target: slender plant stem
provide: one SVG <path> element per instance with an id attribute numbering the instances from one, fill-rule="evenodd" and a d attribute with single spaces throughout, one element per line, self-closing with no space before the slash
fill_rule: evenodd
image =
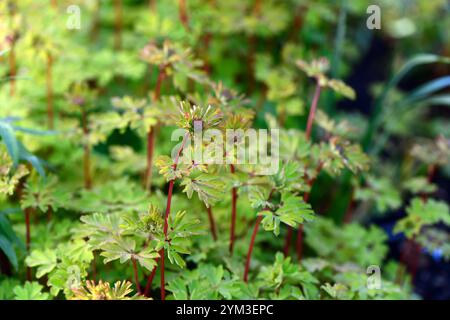
<path id="1" fill-rule="evenodd" d="M 139 282 L 139 278 L 137 265 L 136 261 L 134 257 L 131 258 L 133 268 L 134 278 L 137 290 L 137 291 L 140 295 L 141 291 L 141 290 Z"/>
<path id="2" fill-rule="evenodd" d="M 261 11 L 262 1 L 263 0 L 254 0 L 253 10 L 253 14 L 255 15 L 259 15 Z"/>
<path id="3" fill-rule="evenodd" d="M 53 210 L 52 207 L 49 207 L 47 211 L 47 221 L 50 222 L 52 218 L 53 214 Z"/>
<path id="4" fill-rule="evenodd" d="M 410 253 L 411 249 L 415 249 L 415 245 L 414 244 L 415 240 L 414 238 L 412 239 L 407 239 L 407 240 L 403 242 L 401 249 L 398 268 L 397 267 L 396 279 L 396 283 L 400 285 L 402 285 L 404 280 L 404 275 L 407 271 L 408 263 L 408 256 Z M 414 282 L 414 277 L 413 277 L 412 278 L 412 282 Z"/>
<path id="5" fill-rule="evenodd" d="M 216 228 L 214 217 L 213 215 L 211 206 L 207 207 L 207 210 L 209 222 L 212 236 L 214 241 L 217 241 L 217 237 Z"/>
<path id="6" fill-rule="evenodd" d="M 321 87 L 319 83 L 317 82 L 316 88 L 313 100 L 311 105 L 307 122 L 306 132 L 305 134 L 307 139 L 310 139 L 312 128 L 318 103 L 320 97 Z"/>
<path id="7" fill-rule="evenodd" d="M 436 172 L 437 168 L 436 164 L 429 164 L 427 168 L 427 182 L 431 184 L 433 180 L 434 176 Z M 421 196 L 423 202 L 425 202 L 428 200 L 429 194 L 425 193 L 424 192 Z"/>
<path id="8" fill-rule="evenodd" d="M 296 11 L 294 18 L 294 21 L 293 26 L 290 35 L 290 40 L 294 42 L 300 33 L 303 26 L 303 17 L 305 16 L 307 7 L 303 6 L 299 6 L 295 11 Z"/>
<path id="9" fill-rule="evenodd" d="M 156 84 L 154 94 L 154 98 L 153 96 L 154 101 L 158 101 L 160 98 L 161 93 L 161 89 L 163 82 L 166 77 L 166 66 L 162 65 L 164 66 L 160 66 Z"/>
<path id="10" fill-rule="evenodd" d="M 161 255 L 160 262 L 160 284 L 161 300 L 164 301 L 165 299 L 165 275 L 164 271 L 165 265 L 165 259 L 164 261 L 165 256 L 164 249 L 161 249 L 160 252 L 160 257 Z"/>
<path id="11" fill-rule="evenodd" d="M 232 207 L 231 218 L 230 235 L 229 250 L 230 254 L 233 254 L 234 245 L 235 237 L 235 230 L 237 211 L 237 199 L 238 197 L 237 192 L 237 188 L 233 186 L 232 191 Z M 233 164 L 231 164 L 230 167 L 231 173 L 234 174 L 235 172 L 235 168 Z"/>
<path id="12" fill-rule="evenodd" d="M 115 30 L 114 47 L 116 50 L 120 50 L 122 46 L 122 26 L 123 22 L 122 13 L 122 0 L 114 0 L 115 18 Z"/>
<path id="13" fill-rule="evenodd" d="M 248 250 L 246 260 L 244 274 L 243 280 L 246 282 L 248 281 L 248 275 L 251 259 L 251 257 L 254 245 L 255 240 L 259 227 L 260 224 L 263 217 L 262 216 L 258 216 L 255 222 L 255 224 L 251 239 Z"/>
<path id="14" fill-rule="evenodd" d="M 47 55 L 47 78 L 46 82 L 47 86 L 47 110 L 48 124 L 48 128 L 53 131 L 54 125 L 54 119 L 53 98 L 53 57 L 49 52 Z"/>
<path id="15" fill-rule="evenodd" d="M 150 190 L 151 184 L 151 178 L 154 147 L 155 134 L 156 128 L 149 128 L 149 132 L 147 138 L 147 166 L 144 177 L 144 184 L 147 190 Z M 166 76 L 166 66 L 160 66 L 154 94 L 154 101 L 158 101 L 160 99 L 162 83 Z M 164 232 L 166 239 L 167 237 L 168 219 L 170 211 L 174 182 L 174 180 L 170 180 L 168 194 L 164 225 Z M 159 252 L 160 257 L 161 279 L 161 299 L 165 301 L 165 293 L 164 262 L 164 247 Z M 148 279 L 146 287 L 146 295 L 147 295 L 151 287 L 156 270 L 156 265 Z M 187 135 L 185 136 L 181 147 L 174 162 L 174 171 L 177 166 L 178 160 L 186 142 Z"/>
<path id="16" fill-rule="evenodd" d="M 179 18 L 186 30 L 189 30 L 189 20 L 187 12 L 187 9 L 186 0 L 179 0 Z"/>
<path id="17" fill-rule="evenodd" d="M 300 262 L 302 258 L 303 250 L 303 225 L 300 225 L 297 231 L 296 249 L 298 261 Z M 322 170 L 323 164 L 324 163 L 320 162 L 316 169 L 316 177 L 318 176 L 321 170 Z M 308 181 L 308 184 L 311 192 L 312 186 L 313 186 L 316 179 L 317 178 L 313 178 Z M 310 196 L 310 192 L 308 192 L 304 194 L 303 200 L 308 203 Z"/>
<path id="18" fill-rule="evenodd" d="M 167 199 L 166 210 L 164 220 L 164 229 L 165 241 L 167 241 L 168 229 L 168 221 L 170 213 L 172 198 L 175 179 L 172 179 L 169 183 L 169 187 Z M 160 265 L 161 281 L 161 299 L 165 301 L 165 286 L 164 263 L 164 254 L 165 256 L 164 247 L 160 251 L 160 257 L 161 261 Z M 182 144 L 177 154 L 173 164 L 173 169 L 176 170 L 178 164 L 179 158 L 183 150 L 187 140 L 189 133 L 187 132 L 183 139 Z"/>
<path id="19" fill-rule="evenodd" d="M 101 0 L 96 0 L 96 5 L 94 10 L 95 10 L 93 15 L 91 28 L 90 37 L 91 42 L 96 42 L 98 38 L 100 27 L 101 27 L 100 22 L 100 14 Z"/>
<path id="20" fill-rule="evenodd" d="M 289 226 L 288 227 L 287 233 L 286 235 L 285 242 L 283 250 L 284 255 L 287 256 L 289 255 L 289 251 L 292 237 L 293 233 L 293 228 Z"/>
<path id="21" fill-rule="evenodd" d="M 51 0 L 51 4 L 53 8 L 57 8 L 57 4 L 58 6 L 57 1 L 58 0 Z"/>
<path id="22" fill-rule="evenodd" d="M 255 224 L 248 250 L 246 260 L 244 272 L 244 281 L 247 282 L 248 280 L 248 275 L 251 259 L 252 252 L 253 250 L 255 240 L 259 227 L 260 224 L 263 218 L 263 216 L 258 214 Z M 269 202 L 276 190 L 274 187 L 270 192 L 269 197 L 268 195 L 267 202 L 268 200 Z M 269 210 L 267 206 L 264 210 Z"/>
<path id="23" fill-rule="evenodd" d="M 146 168 L 144 176 L 144 184 L 145 190 L 151 191 L 152 172 L 152 168 L 154 149 L 155 138 L 155 134 L 156 128 L 154 127 L 150 127 L 148 132 L 147 135 L 147 149 L 146 162 L 147 160 Z"/>
<path id="24" fill-rule="evenodd" d="M 30 254 L 31 238 L 31 226 L 30 221 L 32 210 L 32 208 L 26 208 L 25 210 L 25 214 L 26 234 L 26 250 L 28 255 Z M 29 267 L 27 267 L 26 272 L 27 280 L 30 281 L 32 280 L 31 272 L 31 268 Z"/>
<path id="25" fill-rule="evenodd" d="M 144 187 L 147 191 L 151 189 L 152 173 L 152 167 L 154 151 L 155 143 L 155 137 L 156 127 L 155 126 L 148 128 L 147 139 L 147 145 L 146 168 L 144 174 Z M 161 87 L 166 76 L 165 66 L 160 66 L 159 71 L 154 93 L 154 98 L 153 96 L 154 101 L 158 101 L 160 99 L 161 91 Z"/>
<path id="26" fill-rule="evenodd" d="M 84 151 L 84 159 L 83 163 L 84 171 L 84 184 L 85 188 L 89 190 L 90 189 L 92 188 L 92 182 L 90 158 L 91 149 L 89 144 L 86 140 L 83 147 Z M 81 114 L 82 114 L 82 129 L 85 137 L 86 139 L 89 133 L 87 112 L 86 112 L 83 107 Z"/>
<path id="27" fill-rule="evenodd" d="M 151 12 L 155 11 L 156 7 L 156 0 L 149 0 L 149 8 Z"/>
<path id="28" fill-rule="evenodd" d="M 203 68 L 205 72 L 209 75 L 211 74 L 211 65 L 209 61 L 209 57 L 208 53 L 210 46 L 211 41 L 213 36 L 212 37 L 212 33 L 208 32 L 202 36 L 203 50 L 203 56 L 204 66 Z"/>
<path id="29" fill-rule="evenodd" d="M 306 131 L 305 135 L 307 140 L 309 140 L 311 136 L 312 128 L 318 103 L 320 97 L 321 87 L 318 81 L 317 82 L 315 92 L 311 105 L 308 117 Z M 299 262 L 302 256 L 303 250 L 303 225 L 300 225 L 297 231 L 296 248 L 297 255 Z M 306 203 L 309 199 L 310 193 L 305 193 L 304 200 Z M 315 179 L 311 179 L 308 183 L 311 188 L 314 183 Z M 316 170 L 317 174 L 319 173 L 322 168 L 322 164 L 320 164 Z M 287 240 L 285 246 L 289 247 L 291 242 Z"/>
<path id="30" fill-rule="evenodd" d="M 302 258 L 303 252 L 303 236 L 304 234 L 303 225 L 304 224 L 300 225 L 297 231 L 296 248 L 296 252 L 298 261 L 300 262 Z M 309 192 L 308 192 L 304 194 L 304 201 L 306 202 L 309 200 L 310 194 Z M 309 184 L 312 185 L 312 182 Z"/>
<path id="31" fill-rule="evenodd" d="M 148 277 L 147 282 L 145 289 L 144 294 L 144 295 L 148 297 L 149 295 L 149 294 L 153 280 L 155 276 L 157 268 L 157 265 L 156 264 Z M 158 263 L 159 262 L 159 258 L 158 257 L 155 261 Z"/>
<path id="32" fill-rule="evenodd" d="M 353 188 L 352 189 L 352 190 L 349 203 L 343 220 L 344 224 L 347 224 L 351 222 L 353 216 L 353 212 L 356 204 L 354 196 L 355 196 L 355 192 Z"/>

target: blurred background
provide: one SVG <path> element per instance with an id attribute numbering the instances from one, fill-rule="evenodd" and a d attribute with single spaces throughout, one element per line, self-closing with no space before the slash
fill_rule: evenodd
<path id="1" fill-rule="evenodd" d="M 447 150 L 449 138 L 450 70 L 448 58 L 450 54 L 450 1 L 442 0 L 350 1 L 296 0 L 59 0 L 3 0 L 1 4 L 0 31 L 0 51 L 13 47 L 15 60 L 8 56 L 0 57 L 0 75 L 10 80 L 0 84 L 0 118 L 17 117 L 23 127 L 53 129 L 47 122 L 49 89 L 55 114 L 65 116 L 68 93 L 73 83 L 83 79 L 99 91 L 95 108 L 102 111 L 111 108 L 111 98 L 127 95 L 147 97 L 157 80 L 157 69 L 144 64 L 139 54 L 149 42 L 160 44 L 167 40 L 189 49 L 204 62 L 202 68 L 211 78 L 245 95 L 249 108 L 256 110 L 256 127 L 267 127 L 264 114 L 271 113 L 287 128 L 305 128 L 313 81 L 294 70 L 292 62 L 299 58 L 306 61 L 325 56 L 330 64 L 328 74 L 333 78 L 342 79 L 356 91 L 356 100 L 343 99 L 330 90 L 322 95 L 319 106 L 333 119 L 347 119 L 355 128 L 354 135 L 371 158 L 372 170 L 364 186 L 347 175 L 336 181 L 325 175 L 319 178 L 313 189 L 311 203 L 319 215 L 327 216 L 339 224 L 351 221 L 367 225 L 376 224 L 388 232 L 389 257 L 405 264 L 411 275 L 415 293 L 426 299 L 450 299 L 450 229 L 444 225 L 437 225 L 425 230 L 422 239 L 408 240 L 401 234 L 394 234 L 393 229 L 397 221 L 406 215 L 405 209 L 410 200 L 425 183 L 432 198 L 449 203 L 450 169 Z M 96 154 L 108 155 L 112 145 L 130 145 L 138 154 L 146 147 L 133 131 L 113 133 L 95 147 Z M 24 135 L 22 140 L 31 153 L 42 155 L 42 147 L 33 136 Z M 60 158 L 48 161 L 57 167 L 67 159 Z M 165 93 L 177 93 L 176 89 L 162 86 Z M 54 128 L 60 128 L 65 125 L 55 117 Z M 424 178 L 414 185 L 410 178 L 418 176 Z M 161 147 L 159 154 L 171 149 L 168 144 Z M 67 180 L 76 181 L 77 177 L 67 172 Z M 182 79 L 178 79 L 180 86 L 190 86 Z M 99 159 L 97 169 L 106 171 Z M 171 132 L 162 130 L 162 140 Z M 368 29 L 379 22 L 380 29 Z M 53 78 L 52 87 L 48 87 L 49 76 Z"/>

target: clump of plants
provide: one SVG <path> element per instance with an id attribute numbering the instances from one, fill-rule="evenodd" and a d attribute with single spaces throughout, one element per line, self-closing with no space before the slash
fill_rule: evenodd
<path id="1" fill-rule="evenodd" d="M 419 19 L 413 10 L 409 19 L 423 27 L 410 34 L 400 32 L 397 24 L 406 22 L 395 5 L 383 19 L 388 27 L 369 37 L 362 28 L 366 14 L 364 1 L 331 3 L 312 1 L 171 0 L 159 1 L 75 1 L 83 14 L 82 29 L 67 28 L 69 1 L 6 0 L 0 4 L 0 100 L 0 299 L 39 300 L 262 299 L 322 300 L 399 299 L 416 298 L 417 273 L 426 269 L 426 259 L 449 260 L 450 216 L 445 184 L 449 178 L 450 141 L 447 118 L 434 111 L 448 104 L 448 40 L 432 20 L 445 5 L 427 6 L 413 0 L 423 14 Z M 397 46 L 388 61 L 373 61 L 376 68 L 388 70 L 377 84 L 363 77 L 357 66 L 370 54 L 371 36 Z M 414 78 L 412 88 L 402 84 Z"/>

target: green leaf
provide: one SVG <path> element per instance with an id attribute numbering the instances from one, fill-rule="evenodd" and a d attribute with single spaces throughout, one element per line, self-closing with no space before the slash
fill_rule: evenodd
<path id="1" fill-rule="evenodd" d="M 273 208 L 273 206 L 271 202 L 267 200 L 269 193 L 266 189 L 258 186 L 252 186 L 248 188 L 248 197 L 251 207 L 258 210 L 262 210 L 265 208 Z"/>
<path id="2" fill-rule="evenodd" d="M 406 209 L 408 215 L 404 218 L 398 221 L 394 228 L 394 233 L 404 232 L 407 238 L 411 238 L 417 236 L 421 231 L 423 227 L 432 225 L 441 222 L 450 225 L 450 214 L 448 205 L 444 202 L 431 199 L 424 201 L 420 198 L 414 198 L 411 202 L 410 206 Z"/>
<path id="3" fill-rule="evenodd" d="M 314 222 L 305 224 L 305 232 L 306 238 L 305 240 L 309 247 L 313 249 L 317 256 L 327 260 L 332 264 L 347 264 L 352 263 L 365 268 L 370 264 L 380 265 L 385 257 L 387 251 L 387 247 L 385 243 L 387 239 L 385 232 L 373 225 L 366 229 L 360 225 L 355 223 L 342 225 L 338 227 L 333 221 L 317 216 Z"/>
<path id="4" fill-rule="evenodd" d="M 446 87 L 450 86 L 450 76 L 445 76 L 430 81 L 416 89 L 403 100 L 399 103 L 402 105 L 406 105 L 414 103 L 419 100 L 423 99 L 432 94 Z"/>
<path id="5" fill-rule="evenodd" d="M 431 193 L 436 191 L 437 190 L 437 186 L 436 185 L 429 182 L 427 177 L 414 177 L 407 180 L 403 183 L 403 187 L 414 194 L 423 193 Z"/>
<path id="6" fill-rule="evenodd" d="M 19 158 L 19 145 L 17 140 L 13 129 L 10 124 L 0 120 L 0 138 L 1 136 L 3 142 L 6 146 L 9 154 L 13 162 L 14 167 L 18 164 Z"/>
<path id="7" fill-rule="evenodd" d="M 300 224 L 304 223 L 304 221 L 310 221 L 314 219 L 314 213 L 309 203 L 307 203 L 300 197 L 284 191 L 281 198 L 281 205 L 274 213 L 270 210 L 264 210 L 259 212 L 258 215 L 263 217 L 261 222 L 265 231 L 272 231 L 277 237 L 280 232 L 280 222 L 284 223 L 292 227 L 296 227 Z"/>
<path id="8" fill-rule="evenodd" d="M 184 186 L 183 192 L 187 192 L 186 193 L 189 199 L 190 199 L 195 191 L 197 194 L 199 199 L 204 202 L 207 207 L 209 207 L 217 202 L 223 198 L 223 193 L 224 185 L 223 180 L 219 177 L 208 175 L 202 174 L 194 178 L 187 177 L 182 180 L 181 185 Z"/>
<path id="9" fill-rule="evenodd" d="M 314 218 L 314 213 L 312 209 L 310 204 L 305 202 L 301 197 L 294 195 L 290 193 L 282 193 L 281 203 L 281 207 L 277 209 L 275 213 L 280 219 L 280 221 L 292 227 L 296 227 L 298 223 L 301 224 L 305 221 L 312 221 Z"/>
<path id="10" fill-rule="evenodd" d="M 397 74 L 395 74 L 385 86 L 382 93 L 378 97 L 375 102 L 374 111 L 365 136 L 364 139 L 364 151 L 374 146 L 369 144 L 371 143 L 374 135 L 377 131 L 381 123 L 381 117 L 383 113 L 382 108 L 386 105 L 385 101 L 388 95 L 389 91 L 398 85 L 398 84 L 404 77 L 407 74 L 413 69 L 418 66 L 426 64 L 437 63 L 443 63 L 450 64 L 450 58 L 442 56 L 431 54 L 419 54 L 408 60 L 402 67 Z"/>
<path id="11" fill-rule="evenodd" d="M 36 282 L 27 282 L 22 286 L 17 286 L 14 288 L 15 300 L 49 300 L 50 297 L 48 293 L 43 293 L 42 290 L 43 289 L 42 285 L 41 285 Z"/>
<path id="12" fill-rule="evenodd" d="M 160 156 L 155 159 L 155 166 L 159 169 L 159 173 L 165 177 L 166 181 L 169 181 L 174 180 L 182 177 L 182 173 L 180 170 L 174 169 L 174 165 L 172 160 L 170 157 L 166 156 Z"/>
<path id="13" fill-rule="evenodd" d="M 132 258 L 134 251 L 135 253 L 136 243 L 134 240 L 122 238 L 123 239 L 117 239 L 116 242 L 108 243 L 102 246 L 102 250 L 101 256 L 105 257 L 104 262 L 105 264 L 111 261 L 117 260 L 118 259 L 122 264 L 126 262 Z"/>
<path id="14" fill-rule="evenodd" d="M 373 176 L 368 176 L 366 180 L 367 182 L 367 186 L 357 188 L 355 192 L 355 199 L 359 200 L 368 201 L 375 203 L 376 208 L 379 213 L 383 213 L 389 210 L 394 210 L 400 207 L 402 203 L 401 194 L 388 178 L 380 177 L 377 178 Z"/>
<path id="15" fill-rule="evenodd" d="M 141 266 L 145 268 L 149 271 L 151 272 L 153 269 L 157 264 L 155 259 L 159 257 L 159 253 L 157 252 L 152 248 L 147 248 L 145 249 L 136 254 L 132 255 L 138 262 Z"/>
<path id="16" fill-rule="evenodd" d="M 49 273 L 56 267 L 57 263 L 57 256 L 55 251 L 50 249 L 43 250 L 33 250 L 29 256 L 25 259 L 25 263 L 30 267 L 37 267 L 36 278 L 40 278 L 44 275 Z"/>

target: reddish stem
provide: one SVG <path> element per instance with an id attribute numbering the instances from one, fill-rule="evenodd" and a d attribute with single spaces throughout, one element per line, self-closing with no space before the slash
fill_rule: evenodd
<path id="1" fill-rule="evenodd" d="M 427 169 L 427 179 L 429 183 L 432 183 L 432 181 L 436 172 L 437 167 L 436 166 L 435 164 L 430 164 Z"/>
<path id="2" fill-rule="evenodd" d="M 57 0 L 51 0 L 51 4 L 53 8 L 57 8 Z"/>
<path id="3" fill-rule="evenodd" d="M 231 218 L 230 237 L 229 250 L 230 254 L 233 254 L 235 235 L 235 230 L 237 211 L 237 196 L 238 198 L 237 192 L 237 188 L 233 186 L 232 191 L 232 209 Z M 236 173 L 235 172 L 235 167 L 231 163 L 230 168 L 232 174 Z"/>
<path id="4" fill-rule="evenodd" d="M 170 213 L 171 204 L 172 200 L 173 190 L 175 179 L 172 179 L 169 183 L 169 187 L 167 200 L 165 216 L 164 221 L 164 229 L 165 241 L 167 241 L 168 229 L 168 220 Z M 161 278 L 161 299 L 165 301 L 165 295 L 164 260 L 164 247 L 160 251 L 160 256 L 161 262 L 160 266 Z M 179 158 L 184 148 L 189 133 L 185 133 L 187 134 L 184 136 L 182 144 L 177 154 L 173 165 L 173 169 L 176 170 Z"/>
<path id="5" fill-rule="evenodd" d="M 155 276 L 157 268 L 157 266 L 156 264 L 149 276 L 147 282 L 144 293 L 144 295 L 148 297 L 149 295 L 149 294 L 153 280 Z M 159 259 L 154 260 L 158 263 Z"/>
<path id="6" fill-rule="evenodd" d="M 155 88 L 154 97 L 154 101 L 158 101 L 160 99 L 161 89 L 162 83 L 166 76 L 165 66 L 160 66 L 158 75 L 157 82 Z"/>
<path id="7" fill-rule="evenodd" d="M 204 70 L 209 76 L 211 73 L 211 66 L 209 61 L 209 57 L 208 53 L 210 45 L 212 38 L 212 34 L 209 32 L 208 32 L 202 36 L 203 47 L 204 53 L 203 57 L 204 65 Z"/>
<path id="8" fill-rule="evenodd" d="M 297 231 L 296 250 L 298 261 L 300 262 L 302 257 L 303 249 L 303 225 L 300 225 Z M 310 192 L 306 192 L 303 198 L 305 202 L 308 202 L 310 197 Z M 318 175 L 322 168 L 323 163 L 319 163 L 319 165 L 316 170 L 316 175 Z M 309 179 L 308 184 L 311 190 L 311 188 L 315 181 L 315 177 L 314 179 Z"/>
<path id="9" fill-rule="evenodd" d="M 298 261 L 300 262 L 302 258 L 303 250 L 303 233 L 304 235 L 303 229 L 303 225 L 300 225 L 297 231 L 296 248 L 296 252 Z M 304 194 L 304 201 L 306 202 L 309 200 L 310 194 L 309 192 L 308 192 Z M 314 180 L 315 179 L 309 181 L 310 188 L 311 187 L 314 181 Z"/>
<path id="10" fill-rule="evenodd" d="M 299 262 L 301 261 L 303 252 L 303 225 L 300 225 L 297 231 L 296 248 L 297 257 Z M 306 192 L 303 197 L 305 202 L 308 202 L 310 196 L 310 192 Z M 315 180 L 316 179 L 311 179 L 308 183 L 308 184 L 311 188 Z M 321 172 L 320 171 L 322 167 L 322 164 L 319 164 L 318 169 L 317 167 L 317 172 Z"/>
<path id="11" fill-rule="evenodd" d="M 356 203 L 354 197 L 354 190 L 352 190 L 352 191 L 349 203 L 344 217 L 344 221 L 342 221 L 346 224 L 350 223 L 352 219 L 353 213 L 354 208 Z"/>
<path id="12" fill-rule="evenodd" d="M 411 251 L 412 248 L 413 250 L 415 246 L 414 244 L 415 240 L 414 238 L 412 239 L 407 239 L 407 240 L 403 242 L 401 249 L 400 257 L 399 259 L 399 263 L 396 275 L 396 283 L 400 285 L 403 283 L 404 278 L 404 274 L 407 270 L 408 264 L 408 255 L 410 255 Z M 414 282 L 414 278 L 412 278 L 412 282 Z"/>
<path id="13" fill-rule="evenodd" d="M 189 19 L 187 13 L 187 11 L 186 0 L 179 0 L 179 18 L 186 30 L 189 30 Z"/>
<path id="14" fill-rule="evenodd" d="M 149 0 L 149 7 L 150 11 L 155 11 L 156 7 L 156 0 Z"/>
<path id="15" fill-rule="evenodd" d="M 164 270 L 165 266 L 164 253 L 164 249 L 161 249 L 160 254 L 161 258 L 160 269 L 160 276 L 161 300 L 165 301 L 165 277 Z"/>
<path id="16" fill-rule="evenodd" d="M 114 47 L 116 50 L 120 50 L 122 46 L 122 22 L 123 24 L 122 17 L 122 0 L 114 0 L 115 18 L 115 30 Z"/>
<path id="17" fill-rule="evenodd" d="M 46 80 L 47 86 L 47 106 L 48 126 L 49 130 L 53 130 L 54 126 L 54 120 L 53 99 L 53 74 L 52 76 L 53 68 L 53 58 L 52 56 L 49 52 L 47 55 L 47 82 Z"/>
<path id="18" fill-rule="evenodd" d="M 94 15 L 93 13 L 92 23 L 90 35 L 90 38 L 91 42 L 97 42 L 95 41 L 99 38 L 98 37 L 100 26 L 100 12 L 101 0 L 96 0 L 96 5 Z"/>
<path id="19" fill-rule="evenodd" d="M 317 83 L 315 93 L 311 105 L 308 118 L 306 131 L 305 135 L 307 140 L 309 140 L 311 136 L 312 127 L 314 120 L 317 107 L 320 96 L 321 87 L 318 81 Z M 301 260 L 303 251 L 303 225 L 300 225 L 297 232 L 296 248 L 297 256 L 299 261 Z M 322 168 L 323 164 L 321 162 L 316 170 L 317 174 L 319 173 Z M 310 193 L 305 193 L 304 200 L 306 203 L 309 199 Z M 311 188 L 315 180 L 316 179 L 310 179 L 308 183 Z"/>
<path id="20" fill-rule="evenodd" d="M 285 242 L 283 250 L 285 256 L 288 256 L 293 232 L 293 228 L 289 226 L 288 227 L 287 234 L 285 240 Z"/>
<path id="21" fill-rule="evenodd" d="M 311 135 L 312 127 L 314 120 L 317 107 L 320 96 L 321 88 L 320 84 L 317 82 L 316 88 L 313 100 L 311 105 L 307 123 L 306 134 L 306 139 L 309 139 Z"/>
<path id="22" fill-rule="evenodd" d="M 251 257 L 257 232 L 258 232 L 259 226 L 264 216 L 260 215 L 258 215 L 256 220 L 249 247 L 246 259 L 244 274 L 244 280 L 246 283 L 248 279 L 248 275 L 251 259 Z M 276 190 L 274 187 L 270 192 L 267 200 L 269 202 Z M 267 206 L 264 210 L 269 210 Z"/>
<path id="23" fill-rule="evenodd" d="M 254 1 L 253 10 L 253 15 L 259 15 L 261 11 L 262 1 L 260 0 L 256 0 Z"/>
<path id="24" fill-rule="evenodd" d="M 140 295 L 141 291 L 141 290 L 139 282 L 138 270 L 136 261 L 134 257 L 131 258 L 133 268 L 134 278 L 137 290 L 137 291 Z"/>
<path id="25" fill-rule="evenodd" d="M 429 164 L 427 168 L 427 182 L 431 184 L 435 174 L 436 170 L 436 165 L 434 164 Z M 423 202 L 425 202 L 428 200 L 429 194 L 425 193 L 422 193 L 421 197 Z"/>
<path id="26" fill-rule="evenodd" d="M 53 214 L 53 210 L 52 207 L 49 207 L 47 211 L 47 221 L 50 222 L 52 218 Z"/>
<path id="27" fill-rule="evenodd" d="M 147 153 L 146 162 L 147 160 L 146 168 L 144 174 L 144 186 L 146 190 L 150 190 L 151 186 L 152 174 L 152 165 L 154 152 L 155 142 L 155 135 L 156 127 L 150 127 L 147 136 Z M 165 65 L 160 67 L 154 94 L 154 101 L 159 101 L 161 92 L 161 87 L 166 75 L 165 70 Z"/>
<path id="28" fill-rule="evenodd" d="M 301 30 L 303 26 L 303 17 L 305 14 L 306 8 L 305 6 L 301 6 L 296 9 L 296 13 L 294 17 L 293 25 L 292 30 L 290 36 L 291 41 L 294 41 L 301 31 Z"/>
<path id="29" fill-rule="evenodd" d="M 214 218 L 211 207 L 207 207 L 207 210 L 210 227 L 212 236 L 215 242 L 216 240 L 217 242 L 217 236 L 215 223 Z"/>
<path id="30" fill-rule="evenodd" d="M 297 231 L 296 250 L 298 261 L 301 261 L 303 250 L 303 225 L 300 225 Z M 316 169 L 316 177 L 320 172 L 323 166 L 323 163 L 321 162 Z M 306 192 L 308 193 L 305 193 L 303 198 L 305 202 L 309 202 L 310 192 Z M 316 179 L 317 178 L 313 178 L 308 181 L 308 184 L 310 188 L 311 189 Z M 289 248 L 290 244 L 290 240 L 286 240 L 287 241 L 287 245 Z"/>
<path id="31" fill-rule="evenodd" d="M 246 260 L 244 274 L 244 282 L 247 282 L 248 280 L 248 275 L 251 259 L 251 257 L 254 245 L 255 240 L 259 227 L 260 224 L 263 217 L 262 216 L 258 216 L 256 220 L 254 228 L 249 246 L 249 247 Z"/>
<path id="32" fill-rule="evenodd" d="M 144 176 L 144 186 L 146 190 L 151 190 L 152 170 L 152 166 L 154 150 L 155 134 L 156 127 L 150 127 L 148 132 L 147 135 L 147 156 L 146 158 L 147 164 Z"/>

